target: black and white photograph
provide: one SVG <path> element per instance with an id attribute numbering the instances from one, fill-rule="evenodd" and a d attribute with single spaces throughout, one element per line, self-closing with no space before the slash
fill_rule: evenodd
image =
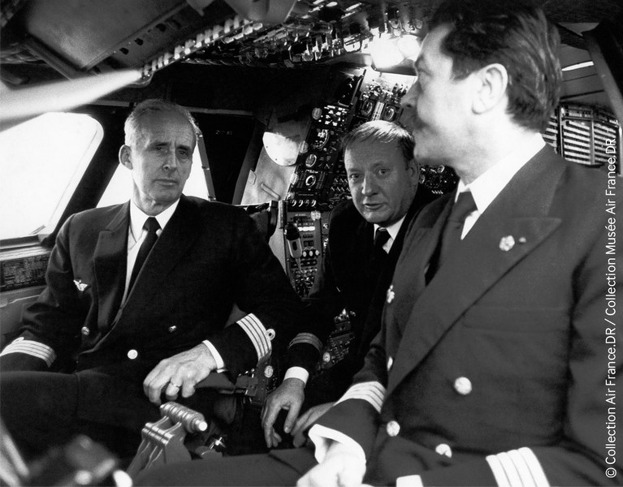
<path id="1" fill-rule="evenodd" d="M 623 195 L 623 2 L 619 0 L 0 0 L 0 485 L 10 487 L 136 487 L 248 487 L 623 486 L 623 421 L 617 420 L 623 398 L 623 328 L 621 235 Z"/>

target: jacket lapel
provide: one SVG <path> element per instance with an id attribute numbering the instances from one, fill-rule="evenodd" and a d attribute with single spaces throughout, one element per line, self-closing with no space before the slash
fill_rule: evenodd
<path id="1" fill-rule="evenodd" d="M 419 364 L 443 336 L 457 321 L 462 314 L 506 273 L 532 251 L 558 227 L 560 219 L 548 216 L 554 192 L 565 166 L 547 147 L 540 152 L 520 170 L 481 216 L 453 255 L 449 256 L 444 264 L 417 298 L 404 328 L 389 379 L 388 394 Z M 422 258 L 413 270 L 417 280 L 421 280 L 424 265 L 430 257 L 430 250 L 435 248 L 449 210 L 448 205 L 441 214 L 439 220 L 422 241 L 423 251 Z"/>
<path id="2" fill-rule="evenodd" d="M 439 239 L 443 230 L 444 224 L 451 209 L 454 196 L 454 192 L 444 198 L 435 203 L 442 206 L 440 213 L 437 206 L 423 214 L 424 218 L 420 220 L 418 225 L 413 235 L 413 244 L 409 247 L 417 249 L 417 254 L 410 267 L 413 280 L 411 284 L 415 289 L 414 295 L 416 299 L 425 288 L 426 284 L 425 278 L 430 263 L 436 250 Z"/>
<path id="3" fill-rule="evenodd" d="M 116 215 L 105 229 L 100 232 L 93 256 L 95 277 L 97 285 L 98 303 L 98 328 L 103 331 L 107 331 L 120 306 L 125 284 L 127 236 L 129 220 L 129 202 L 120 206 Z"/>

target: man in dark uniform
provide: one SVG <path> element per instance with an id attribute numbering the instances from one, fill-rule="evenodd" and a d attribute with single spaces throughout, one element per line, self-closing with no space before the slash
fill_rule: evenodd
<path id="1" fill-rule="evenodd" d="M 47 287 L 36 303 L 26 310 L 18 337 L 4 349 L 0 357 L 1 377 L 1 416 L 27 458 L 42 453 L 55 444 L 65 444 L 76 432 L 84 433 L 125 457 L 135 453 L 144 423 L 158 420 L 160 399 L 188 398 L 198 405 L 205 391 L 195 393 L 195 386 L 213 372 L 226 369 L 232 380 L 267 357 L 273 349 L 283 351 L 296 332 L 292 326 L 301 320 L 301 306 L 280 265 L 250 219 L 241 208 L 183 196 L 182 191 L 190 172 L 198 128 L 188 111 L 174 104 L 154 99 L 138 104 L 125 123 L 126 140 L 119 152 L 120 162 L 133 173 L 133 191 L 130 203 L 85 211 L 69 218 L 60 231 L 47 269 Z M 234 303 L 246 313 L 233 325 L 224 327 Z"/>
<path id="2" fill-rule="evenodd" d="M 319 486 L 396 485 L 400 487 L 430 485 L 620 485 L 623 472 L 612 429 L 617 407 L 608 400 L 622 378 L 623 355 L 607 345 L 610 336 L 620 337 L 619 321 L 608 308 L 607 296 L 622 293 L 614 242 L 611 237 L 612 209 L 623 202 L 612 188 L 618 179 L 613 163 L 607 172 L 564 161 L 545 143 L 540 135 L 558 101 L 561 75 L 557 54 L 558 34 L 540 9 L 517 0 L 447 0 L 437 8 L 415 65 L 419 78 L 401 102 L 412 119 L 416 159 L 421 163 L 450 165 L 460 177 L 457 191 L 424 207 L 409 229 L 385 301 L 382 327 L 350 389 L 308 432 L 316 448 L 274 451 L 267 455 L 161 469 L 144 479 L 148 485 L 282 485 Z M 254 475 L 245 478 L 240 465 L 252 466 Z M 606 278 L 610 271 L 619 279 Z"/>
<path id="3" fill-rule="evenodd" d="M 434 199 L 432 194 L 425 186 L 418 186 L 420 171 L 413 157 L 414 140 L 410 133 L 399 125 L 381 120 L 364 123 L 347 134 L 342 141 L 345 167 L 352 199 L 341 203 L 331 213 L 327 248 L 313 287 L 306 301 L 311 329 L 298 335 L 290 344 L 291 363 L 305 362 L 306 369 L 297 376 L 291 368 L 282 385 L 269 396 L 263 412 L 263 423 L 266 442 L 269 447 L 278 445 L 282 438 L 273 426 L 281 409 L 288 409 L 283 427 L 286 433 L 292 433 L 294 446 L 300 446 L 304 440 L 303 431 L 330 407 L 346 390 L 351 383 L 353 375 L 361 368 L 370 343 L 378 331 L 384 299 L 409 224 L 422 207 Z M 351 327 L 343 333 L 353 333 L 348 354 L 335 365 L 306 381 L 309 373 L 314 374 L 322 343 L 326 343 L 335 326 L 333 319 L 345 309 Z M 298 417 L 302 408 L 307 411 Z"/>

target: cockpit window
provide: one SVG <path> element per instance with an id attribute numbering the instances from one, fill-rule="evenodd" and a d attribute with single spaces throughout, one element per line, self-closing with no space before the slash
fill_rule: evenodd
<path id="1" fill-rule="evenodd" d="M 48 113 L 0 132 L 0 165 L 2 172 L 0 179 L 0 239 L 14 238 L 48 234 L 54 229 L 103 137 L 103 129 L 99 122 L 87 115 L 70 113 Z"/>

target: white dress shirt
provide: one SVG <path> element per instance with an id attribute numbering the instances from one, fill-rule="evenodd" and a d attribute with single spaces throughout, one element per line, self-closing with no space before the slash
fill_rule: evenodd
<path id="1" fill-rule="evenodd" d="M 497 196 L 520 169 L 535 155 L 545 146 L 545 142 L 540 134 L 535 134 L 527 144 L 523 145 L 508 155 L 486 171 L 467 186 L 461 179 L 458 184 L 455 201 L 460 193 L 466 191 L 471 191 L 477 210 L 469 214 L 465 219 L 461 237 L 462 240 L 471 229 L 479 218 L 489 205 Z"/>
<path id="2" fill-rule="evenodd" d="M 137 258 L 139 250 L 148 233 L 147 230 L 143 228 L 146 221 L 150 216 L 137 207 L 134 202 L 130 202 L 130 219 L 128 232 L 126 276 L 125 281 L 124 293 L 122 302 L 125 302 L 128 292 L 128 288 L 133 268 Z M 179 203 L 179 199 L 159 214 L 154 216 L 158 222 L 160 229 L 156 232 L 159 237 L 175 211 Z"/>
<path id="3" fill-rule="evenodd" d="M 394 223 L 386 227 L 382 227 L 378 224 L 374 224 L 374 233 L 375 235 L 378 228 L 384 228 L 388 231 L 389 235 L 389 239 L 387 241 L 383 246 L 383 250 L 387 253 L 389 253 L 394 242 L 396 238 L 405 219 L 406 215 Z"/>

